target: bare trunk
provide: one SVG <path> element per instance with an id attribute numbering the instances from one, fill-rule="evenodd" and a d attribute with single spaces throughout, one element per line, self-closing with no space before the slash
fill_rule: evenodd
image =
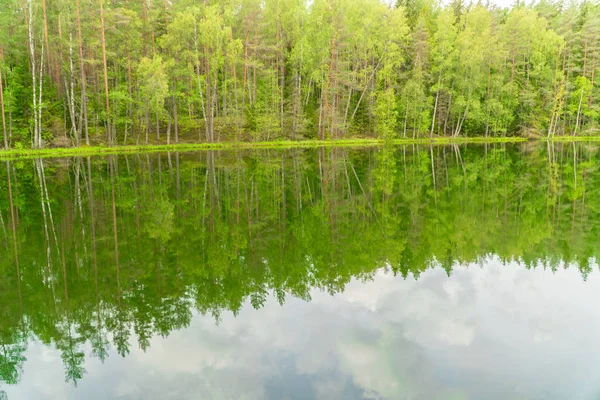
<path id="1" fill-rule="evenodd" d="M 87 85 L 85 72 L 83 54 L 83 44 L 81 27 L 80 12 L 80 5 L 79 0 L 76 0 L 76 13 L 77 31 L 78 39 L 79 61 L 81 81 L 81 106 L 80 127 L 80 133 L 82 130 L 85 137 L 86 146 L 90 144 L 89 139 L 88 120 L 87 113 L 87 104 L 86 85 Z M 81 125 L 83 123 L 83 128 Z"/>
<path id="2" fill-rule="evenodd" d="M 160 140 L 160 125 L 159 114 L 157 111 L 156 116 L 156 139 L 159 140 Z"/>
<path id="3" fill-rule="evenodd" d="M 432 139 L 435 126 L 435 122 L 439 97 L 439 87 L 441 80 L 441 71 L 438 77 L 438 81 L 437 85 L 436 94 L 433 112 L 431 129 L 430 132 L 430 139 L 431 137 Z"/>
<path id="4" fill-rule="evenodd" d="M 0 109 L 2 121 L 3 133 L 4 148 L 8 150 L 8 141 L 6 123 L 5 114 L 5 110 L 3 92 L 3 86 L 2 73 L 0 70 Z"/>
<path id="5" fill-rule="evenodd" d="M 70 83 L 68 89 L 64 88 L 69 91 L 69 110 L 72 123 L 72 128 L 74 135 L 75 143 L 78 147 L 80 143 L 80 131 L 78 130 L 76 118 L 76 113 L 74 95 L 74 80 L 75 82 L 73 59 L 72 32 L 69 32 L 69 61 Z"/>
<path id="6" fill-rule="evenodd" d="M 44 54 L 44 45 L 42 41 L 41 58 L 39 72 L 39 80 L 38 101 L 37 105 L 38 109 L 37 116 L 38 121 L 37 122 L 38 131 L 39 147 L 42 148 L 42 103 L 43 95 L 42 97 L 43 87 L 43 76 Z"/>
<path id="7" fill-rule="evenodd" d="M 205 127 L 207 142 L 209 138 L 209 130 L 207 116 L 202 86 L 200 70 L 200 59 L 197 40 L 197 26 L 194 27 L 195 31 L 194 42 L 195 46 L 196 62 L 197 63 L 196 68 L 197 80 L 198 90 L 201 102 L 201 106 Z M 199 134 L 199 139 L 201 139 L 200 136 L 200 131 Z"/>
<path id="8" fill-rule="evenodd" d="M 382 58 L 381 57 L 373 70 L 370 75 L 358 101 L 351 116 L 350 120 L 351 122 L 354 118 L 362 101 L 370 83 L 375 75 L 376 72 L 381 62 Z"/>
<path id="9" fill-rule="evenodd" d="M 170 144 L 171 140 L 171 116 L 169 115 L 167 115 L 168 119 L 167 132 L 167 144 Z"/>
<path id="10" fill-rule="evenodd" d="M 574 131 L 575 136 L 578 132 L 580 123 L 581 113 L 583 98 L 584 91 L 582 87 L 581 92 L 578 107 L 578 109 L 576 119 L 576 123 Z"/>
<path id="11" fill-rule="evenodd" d="M 175 143 L 178 143 L 179 141 L 178 119 L 177 99 L 176 96 L 173 96 L 173 103 L 174 123 L 174 127 Z"/>
<path id="12" fill-rule="evenodd" d="M 34 123 L 33 132 L 33 148 L 41 148 L 41 138 L 39 137 L 37 95 L 37 66 L 35 56 L 35 47 L 33 37 L 34 36 L 33 29 L 33 9 L 32 0 L 28 0 L 27 5 L 28 3 L 28 37 L 31 66 L 33 101 L 33 119 Z"/>
<path id="13" fill-rule="evenodd" d="M 247 67 L 248 49 L 248 44 L 249 32 L 250 31 L 246 30 L 244 48 L 244 63 L 243 67 L 242 86 L 242 99 L 241 120 L 241 124 L 244 125 L 244 118 L 246 98 L 247 73 L 248 65 Z"/>
<path id="14" fill-rule="evenodd" d="M 104 0 L 100 0 L 100 9 L 101 31 L 101 42 L 103 62 L 103 69 L 105 92 L 106 120 L 107 134 L 107 140 L 109 144 L 113 143 L 111 132 L 110 114 L 109 91 L 108 83 L 107 66 L 106 48 L 105 31 L 105 26 L 104 11 L 103 4 Z"/>
<path id="15" fill-rule="evenodd" d="M 46 0 L 41 0 L 42 8 L 43 24 L 44 42 L 46 50 L 46 57 L 49 64 L 50 62 L 50 49 L 49 45 L 48 26 L 47 19 Z M 41 67 L 43 68 L 43 64 Z"/>
<path id="16" fill-rule="evenodd" d="M 205 59 L 205 80 L 206 102 L 206 138 L 208 142 L 213 142 L 213 118 L 214 114 L 213 107 L 212 89 L 211 84 L 211 70 L 209 61 Z M 208 51 L 205 45 L 204 52 L 205 57 L 209 56 L 208 55 Z"/>

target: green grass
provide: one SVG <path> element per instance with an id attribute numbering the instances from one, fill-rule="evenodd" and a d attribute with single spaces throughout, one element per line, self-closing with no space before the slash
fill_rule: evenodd
<path id="1" fill-rule="evenodd" d="M 596 142 L 600 141 L 600 136 L 557 136 L 549 139 L 552 142 Z"/>
<path id="2" fill-rule="evenodd" d="M 314 148 L 319 147 L 343 147 L 376 146 L 387 144 L 401 145 L 412 144 L 455 144 L 478 143 L 508 143 L 525 142 L 531 140 L 545 140 L 547 138 L 531 139 L 516 137 L 483 138 L 485 137 L 467 138 L 436 137 L 435 138 L 399 139 L 386 140 L 361 138 L 330 140 L 275 141 L 261 142 L 229 142 L 161 145 L 134 145 L 107 147 L 103 146 L 87 146 L 67 148 L 29 149 L 18 149 L 0 150 L 0 159 L 33 158 L 103 155 L 112 154 L 142 153 L 178 151 L 260 149 Z M 554 137 L 551 141 L 600 141 L 600 137 Z"/>

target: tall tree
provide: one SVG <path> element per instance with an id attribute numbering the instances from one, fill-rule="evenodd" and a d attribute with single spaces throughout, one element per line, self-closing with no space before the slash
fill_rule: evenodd
<path id="1" fill-rule="evenodd" d="M 108 74 L 105 33 L 105 25 L 104 0 L 99 0 L 100 7 L 101 37 L 102 56 L 103 70 L 104 84 L 105 96 L 105 113 L 106 111 L 105 119 L 107 135 L 107 142 L 110 144 L 114 144 L 115 139 L 111 133 L 111 123 L 110 102 L 109 97 Z"/>

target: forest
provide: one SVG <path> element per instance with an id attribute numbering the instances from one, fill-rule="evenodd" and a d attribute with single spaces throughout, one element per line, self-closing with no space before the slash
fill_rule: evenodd
<path id="1" fill-rule="evenodd" d="M 597 135 L 599 95 L 595 74 L 600 61 L 600 6 L 587 1 L 572 2 L 542 0 L 528 5 L 518 0 L 511 8 L 457 0 L 445 5 L 434 0 L 399 0 L 393 5 L 374 0 L 179 0 L 131 1 L 119 0 L 2 0 L 0 10 L 0 109 L 4 147 L 14 149 L 98 145 L 154 144 L 356 138 L 503 137 L 507 136 L 538 137 Z"/>
<path id="2" fill-rule="evenodd" d="M 517 145 L 413 146 L 360 149 L 329 148 L 260 151 L 139 154 L 88 158 L 17 160 L 0 164 L 0 353 L 0 394 L 3 385 L 19 383 L 28 343 L 36 339 L 61 351 L 66 381 L 76 384 L 85 374 L 85 357 L 105 359 L 112 348 L 124 357 L 137 347 L 146 350 L 152 337 L 187 327 L 195 313 L 211 315 L 218 321 L 224 313 L 237 315 L 246 303 L 259 310 L 267 302 L 298 298 L 310 302 L 312 292 L 341 293 L 352 279 L 369 280 L 380 270 L 413 281 L 432 268 L 444 269 L 448 276 L 463 268 L 483 268 L 491 256 L 503 264 L 518 263 L 520 268 L 577 269 L 583 279 L 598 273 L 600 180 L 598 148 L 587 144 L 529 143 Z"/>

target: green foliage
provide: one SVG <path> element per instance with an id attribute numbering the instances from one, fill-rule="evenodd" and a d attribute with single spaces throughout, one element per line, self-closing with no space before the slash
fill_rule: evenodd
<path id="1" fill-rule="evenodd" d="M 519 3 L 502 11 L 493 5 L 456 0 L 444 6 L 428 0 L 403 0 L 392 6 L 377 0 L 280 0 L 200 3 L 192 1 L 103 4 L 104 29 L 100 19 L 99 1 L 83 0 L 48 1 L 46 13 L 37 3 L 5 0 L 0 8 L 0 71 L 3 79 L 4 111 L 10 146 L 31 146 L 39 125 L 44 143 L 65 146 L 61 138 L 69 137 L 74 144 L 85 143 L 84 132 L 89 132 L 91 144 L 115 144 L 156 131 L 155 144 L 168 144 L 175 130 L 178 141 L 265 140 L 365 137 L 387 138 L 522 136 L 591 135 L 599 129 L 600 93 L 596 83 L 600 56 L 600 6 L 587 2 L 566 4 L 543 2 L 530 5 Z M 108 82 L 108 95 L 104 91 L 104 74 Z M 31 3 L 32 20 L 27 20 Z"/>
<path id="2" fill-rule="evenodd" d="M 138 75 L 140 83 L 141 103 L 140 105 L 147 108 L 154 113 L 159 115 L 163 113 L 165 100 L 168 93 L 168 84 L 162 59 L 160 56 L 155 56 L 151 59 L 145 58 L 141 58 L 138 68 Z"/>

